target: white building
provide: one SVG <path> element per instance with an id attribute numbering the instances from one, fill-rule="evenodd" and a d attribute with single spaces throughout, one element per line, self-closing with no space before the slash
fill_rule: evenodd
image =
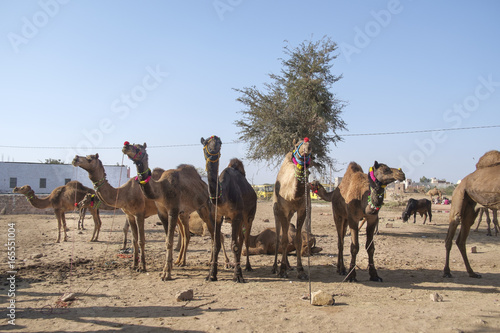
<path id="1" fill-rule="evenodd" d="M 0 194 L 12 193 L 14 187 L 19 186 L 28 185 L 33 189 L 36 194 L 48 194 L 57 187 L 64 185 L 70 181 L 77 180 L 87 187 L 94 188 L 90 180 L 86 171 L 78 167 L 68 164 L 54 164 L 38 163 L 16 162 L 0 162 Z M 106 178 L 113 187 L 117 187 L 124 184 L 130 178 L 130 171 L 127 166 L 105 165 Z"/>

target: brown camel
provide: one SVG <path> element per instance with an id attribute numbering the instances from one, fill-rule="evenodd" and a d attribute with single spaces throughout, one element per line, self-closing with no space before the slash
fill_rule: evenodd
<path id="1" fill-rule="evenodd" d="M 233 281 L 240 282 L 245 282 L 243 276 L 240 262 L 243 243 L 244 239 L 247 252 L 249 248 L 249 239 L 252 226 L 256 211 L 257 201 L 257 196 L 255 191 L 246 179 L 243 163 L 239 160 L 235 158 L 230 161 L 228 167 L 223 170 L 219 176 L 219 166 L 220 152 L 222 143 L 220 138 L 216 136 L 212 136 L 207 139 L 201 138 L 201 142 L 206 162 L 206 166 L 208 182 L 208 193 L 212 204 L 216 213 L 215 237 L 213 244 L 211 266 L 208 278 L 209 281 L 217 281 L 217 268 L 218 256 L 220 249 L 220 232 L 223 219 L 231 223 L 232 230 L 231 239 L 231 247 L 235 263 Z M 246 256 L 246 260 L 245 271 L 252 271 L 248 255 Z"/>
<path id="2" fill-rule="evenodd" d="M 455 189 L 453 193 L 450 213 L 449 218 L 450 223 L 445 243 L 446 245 L 446 257 L 444 271 L 444 277 L 451 277 L 449 265 L 449 256 L 454 236 L 459 224 L 462 224 L 461 228 L 457 237 L 456 243 L 463 258 L 466 269 L 470 277 L 479 278 L 482 276 L 473 271 L 467 258 L 466 245 L 466 240 L 469 234 L 470 229 L 474 222 L 478 212 L 475 208 L 477 203 L 489 209 L 500 209 L 500 151 L 490 151 L 483 155 L 476 165 L 476 170 L 465 177 Z"/>
<path id="3" fill-rule="evenodd" d="M 136 166 L 138 174 L 137 178 L 141 189 L 146 198 L 154 201 L 166 235 L 166 260 L 161 277 L 163 281 L 172 279 L 171 273 L 173 258 L 174 231 L 177 223 L 183 240 L 179 256 L 178 262 L 185 264 L 187 249 L 190 237 L 189 228 L 189 217 L 192 212 L 197 211 L 200 217 L 204 220 L 213 236 L 213 222 L 211 213 L 207 187 L 194 167 L 190 165 L 180 165 L 175 169 L 164 171 L 158 180 L 151 178 L 151 171 L 148 164 L 148 155 L 146 151 L 147 145 L 131 144 L 125 142 L 122 152 L 128 156 Z M 184 257 L 180 258 L 182 253 Z"/>
<path id="4" fill-rule="evenodd" d="M 480 224 L 481 223 L 483 214 L 486 216 L 487 228 L 487 236 L 492 236 L 491 227 L 491 221 L 489 213 L 489 209 L 484 207 L 480 207 L 479 209 L 479 213 L 478 222 L 476 229 L 473 231 L 477 232 Z M 491 213 L 492 211 L 494 230 L 495 228 L 495 236 L 497 236 L 499 231 L 499 225 L 498 223 L 497 210 L 492 208 Z"/>
<path id="5" fill-rule="evenodd" d="M 416 221 L 416 214 L 419 213 L 421 217 L 425 215 L 423 223 L 424 225 L 427 219 L 427 216 L 429 216 L 429 221 L 432 222 L 432 202 L 427 199 L 422 199 L 418 200 L 410 198 L 404 211 L 402 214 L 402 218 L 403 222 L 407 222 L 412 214 L 414 217 L 414 224 Z"/>
<path id="6" fill-rule="evenodd" d="M 311 144 L 308 138 L 304 138 L 304 141 L 294 142 L 294 150 L 286 155 L 277 176 L 274 189 L 273 200 L 273 209 L 275 218 L 276 236 L 276 241 L 275 258 L 272 272 L 283 278 L 288 276 L 287 271 L 290 267 L 287 256 L 287 252 L 288 244 L 287 237 L 280 237 L 280 233 L 287 236 L 291 219 L 295 213 L 297 214 L 296 225 L 298 234 L 302 234 L 302 229 L 308 210 L 310 211 L 310 198 L 308 182 L 308 177 L 309 173 L 308 168 L 312 166 L 311 158 L 312 150 Z M 303 267 L 301 257 L 301 251 L 297 251 L 297 276 L 300 280 L 309 278 Z M 295 237 L 295 249 L 302 249 L 302 237 Z M 281 265 L 278 272 L 278 248 L 281 241 Z"/>
<path id="7" fill-rule="evenodd" d="M 21 187 L 15 187 L 13 190 L 14 193 L 24 194 L 31 205 L 36 208 L 43 209 L 50 207 L 52 207 L 58 222 L 58 233 L 57 242 L 59 243 L 61 239 L 61 231 L 64 231 L 64 236 L 63 241 L 67 241 L 66 225 L 65 212 L 71 211 L 75 210 L 76 204 L 83 199 L 87 193 L 94 193 L 93 190 L 84 186 L 79 181 L 70 181 L 65 185 L 55 188 L 50 195 L 44 198 L 38 198 L 28 184 Z M 91 241 L 97 241 L 101 224 L 98 209 L 91 208 L 90 211 L 94 221 L 94 232 Z"/>
<path id="8" fill-rule="evenodd" d="M 433 196 L 438 196 L 438 198 L 442 198 L 442 192 L 435 187 L 435 188 L 432 189 L 427 192 L 426 195 L 429 195 L 431 199 L 430 199 L 432 203 Z"/>
<path id="9" fill-rule="evenodd" d="M 98 154 L 85 156 L 75 156 L 72 164 L 81 168 L 87 171 L 96 191 L 97 197 L 105 204 L 112 207 L 120 208 L 125 213 L 127 218 L 123 227 L 124 235 L 124 240 L 122 249 L 125 250 L 127 245 L 127 236 L 129 224 L 132 230 L 133 240 L 134 256 L 132 269 L 142 272 L 146 272 L 145 245 L 144 220 L 148 217 L 157 214 L 157 209 L 154 201 L 144 197 L 137 181 L 132 178 L 118 188 L 112 187 L 107 180 L 104 168 Z M 152 174 L 153 179 L 158 179 L 164 170 L 156 168 Z M 141 257 L 139 267 L 139 252 Z"/>
<path id="10" fill-rule="evenodd" d="M 255 236 L 250 235 L 249 240 L 249 255 L 257 255 L 262 254 L 271 255 L 275 255 L 276 237 L 276 228 L 267 228 Z M 307 235 L 307 231 L 302 231 L 302 248 L 301 252 L 302 256 L 308 256 L 311 251 L 312 254 L 321 252 L 322 248 L 316 246 L 316 239 L 311 235 Z M 288 233 L 288 242 L 287 253 L 295 251 L 295 238 L 297 234 L 295 226 L 291 222 Z M 246 255 L 246 249 L 243 249 L 243 255 Z M 281 254 L 281 249 L 279 246 L 278 250 Z"/>
<path id="11" fill-rule="evenodd" d="M 368 255 L 370 281 L 383 281 L 378 275 L 374 263 L 374 255 L 375 247 L 373 241 L 374 233 L 379 221 L 378 213 L 383 204 L 385 187 L 396 180 L 401 181 L 405 179 L 405 174 L 399 169 L 391 168 L 384 164 L 375 161 L 373 167 L 370 167 L 368 174 L 365 174 L 360 166 L 356 162 L 351 162 L 348 167 L 341 183 L 332 193 L 332 206 L 334 218 L 338 236 L 338 255 L 337 272 L 342 275 L 347 275 L 346 280 L 351 281 L 356 281 L 356 257 L 359 250 L 359 242 L 358 238 L 359 234 L 358 224 L 361 219 L 366 218 L 366 248 Z M 344 239 L 348 225 L 351 230 L 351 260 L 349 272 L 346 271 L 343 258 L 343 251 Z"/>
<path id="12" fill-rule="evenodd" d="M 115 210 L 116 208 L 107 205 L 102 202 L 96 195 L 91 193 L 87 193 L 81 201 L 77 203 L 76 207 L 79 211 L 78 230 L 85 230 L 84 225 L 84 220 L 87 209 L 91 209 L 92 208 L 100 210 L 98 211 L 105 210 Z M 124 244 L 126 244 L 127 240 L 128 222 L 126 221 L 124 232 Z"/>

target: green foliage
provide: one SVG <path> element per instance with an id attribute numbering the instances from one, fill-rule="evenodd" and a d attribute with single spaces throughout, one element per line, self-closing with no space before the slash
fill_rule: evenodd
<path id="1" fill-rule="evenodd" d="M 281 60 L 283 66 L 280 75 L 268 74 L 272 82 L 264 84 L 265 91 L 261 91 L 254 86 L 241 89 L 233 89 L 242 95 L 236 99 L 246 107 L 241 112 L 242 118 L 234 123 L 240 128 L 239 139 L 250 145 L 246 157 L 254 161 L 266 161 L 278 166 L 286 153 L 292 150 L 294 140 L 300 140 L 307 136 L 310 140 L 312 145 L 315 162 L 332 166 L 335 161 L 328 156 L 330 143 L 335 144 L 342 139 L 337 135 L 337 131 L 344 130 L 347 124 L 339 117 L 346 104 L 337 98 L 330 90 L 333 84 L 343 77 L 331 74 L 332 62 L 338 57 L 334 53 L 337 48 L 337 44 L 325 37 L 318 41 L 304 41 L 297 48 L 284 47 L 284 53 L 289 57 Z"/>
<path id="2" fill-rule="evenodd" d="M 431 179 L 429 179 L 424 176 L 423 175 L 420 179 L 420 183 L 430 183 L 431 181 Z"/>
<path id="3" fill-rule="evenodd" d="M 45 164 L 64 164 L 64 163 L 61 159 L 57 159 L 47 158 L 49 159 L 45 159 Z"/>
<path id="4" fill-rule="evenodd" d="M 454 188 L 455 190 L 456 185 L 451 185 L 441 190 L 444 197 L 445 196 L 446 196 L 451 199 L 451 198 L 453 194 Z"/>

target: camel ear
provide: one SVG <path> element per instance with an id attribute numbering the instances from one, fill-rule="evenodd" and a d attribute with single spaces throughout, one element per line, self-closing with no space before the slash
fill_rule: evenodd
<path id="1" fill-rule="evenodd" d="M 147 148 L 147 145 L 144 141 L 143 147 L 146 148 Z"/>
<path id="2" fill-rule="evenodd" d="M 205 145 L 205 140 L 202 136 L 200 141 L 202 145 Z"/>
<path id="3" fill-rule="evenodd" d="M 376 160 L 374 163 L 374 168 L 377 169 L 379 168 L 379 164 Z"/>
<path id="4" fill-rule="evenodd" d="M 99 154 L 97 152 L 95 155 L 96 158 L 99 158 Z"/>

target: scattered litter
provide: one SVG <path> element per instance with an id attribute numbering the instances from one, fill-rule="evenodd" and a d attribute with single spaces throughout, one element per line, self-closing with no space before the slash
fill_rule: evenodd
<path id="1" fill-rule="evenodd" d="M 471 253 L 477 253 L 477 248 L 478 247 L 475 246 L 471 247 Z"/>
<path id="2" fill-rule="evenodd" d="M 443 297 L 436 292 L 430 295 L 430 299 L 434 302 L 441 302 L 443 301 Z"/>

